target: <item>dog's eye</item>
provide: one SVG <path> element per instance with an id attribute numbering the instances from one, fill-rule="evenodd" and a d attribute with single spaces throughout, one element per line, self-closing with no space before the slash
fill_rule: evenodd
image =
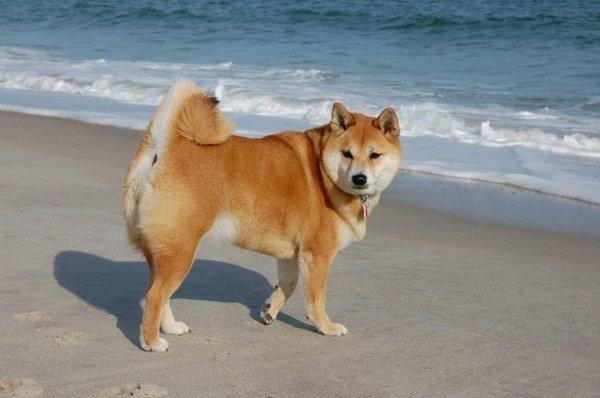
<path id="1" fill-rule="evenodd" d="M 353 159 L 353 156 L 351 152 L 349 151 L 342 151 L 343 156 L 346 158 Z"/>
<path id="2" fill-rule="evenodd" d="M 370 159 L 376 159 L 380 157 L 382 155 L 378 153 L 371 153 L 370 155 Z"/>

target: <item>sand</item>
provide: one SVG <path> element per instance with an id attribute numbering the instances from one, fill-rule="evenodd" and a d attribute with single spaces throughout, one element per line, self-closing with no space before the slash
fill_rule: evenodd
<path id="1" fill-rule="evenodd" d="M 137 341 L 141 299 L 146 283 L 146 268 L 141 258 L 128 246 L 118 204 L 122 179 L 141 132 L 91 125 L 68 120 L 0 112 L 0 372 L 0 396 L 90 397 L 141 396 L 195 397 L 202 396 L 324 396 L 328 397 L 471 396 L 598 396 L 600 392 L 600 239 L 495 224 L 417 208 L 414 189 L 411 204 L 385 199 L 372 215 L 366 239 L 343 251 L 334 262 L 327 305 L 333 319 L 346 325 L 351 333 L 343 338 L 322 337 L 306 322 L 302 294 L 295 294 L 275 324 L 267 327 L 256 321 L 261 305 L 276 281 L 274 259 L 209 241 L 202 245 L 192 272 L 171 303 L 176 317 L 192 327 L 192 335 L 168 337 L 173 349 L 165 355 L 140 351 Z"/>

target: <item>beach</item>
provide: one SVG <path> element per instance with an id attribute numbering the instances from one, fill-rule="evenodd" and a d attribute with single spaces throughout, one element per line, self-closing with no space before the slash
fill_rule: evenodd
<path id="1" fill-rule="evenodd" d="M 341 339 L 322 336 L 306 321 L 303 296 L 297 292 L 271 327 L 258 322 L 259 309 L 277 281 L 274 259 L 210 241 L 202 243 L 192 271 L 171 302 L 176 316 L 192 327 L 191 335 L 167 337 L 173 346 L 168 353 L 152 354 L 138 348 L 138 329 L 147 277 L 145 261 L 128 245 L 119 206 L 122 179 L 142 132 L 51 117 L 0 112 L 0 251 L 3 260 L 0 264 L 0 396 L 80 397 L 136 395 L 179 397 L 214 396 L 316 396 L 345 397 L 454 396 L 591 397 L 600 395 L 600 244 L 597 206 L 473 182 L 447 182 L 403 172 L 370 218 L 366 238 L 340 253 L 333 264 L 328 293 L 328 311 L 333 320 L 344 323 L 350 333 Z M 464 208 L 478 208 L 469 218 Z"/>

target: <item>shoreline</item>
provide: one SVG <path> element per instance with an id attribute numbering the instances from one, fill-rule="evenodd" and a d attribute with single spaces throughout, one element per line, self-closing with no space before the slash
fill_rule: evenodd
<path id="1" fill-rule="evenodd" d="M 467 181 L 477 181 L 513 187 L 538 193 L 590 203 L 600 206 L 600 177 L 595 172 L 600 158 L 585 151 L 579 154 L 559 150 L 564 143 L 556 143 L 556 149 L 549 141 L 540 148 L 531 143 L 521 145 L 513 139 L 503 143 L 502 138 L 498 142 L 476 143 L 476 137 L 472 137 L 473 141 L 453 138 L 433 133 L 421 134 L 412 134 L 410 128 L 405 132 L 404 141 L 406 152 L 403 168 L 416 172 Z M 5 98 L 0 104 L 0 108 L 27 114 L 66 118 L 86 123 L 140 130 L 144 130 L 156 106 L 145 103 L 123 103 L 102 97 L 78 96 L 60 92 L 43 92 L 0 89 L 0 97 Z M 238 125 L 236 132 L 241 135 L 259 136 L 273 132 L 295 130 L 301 131 L 318 123 L 289 117 L 229 112 L 225 111 L 226 116 Z M 398 110 L 401 120 L 408 118 L 407 122 L 419 125 L 413 114 L 402 115 L 402 108 Z M 561 140 L 569 141 L 578 139 L 567 134 Z M 424 131 L 428 131 L 428 127 L 424 125 Z"/>
<path id="2" fill-rule="evenodd" d="M 401 168 L 397 177 L 383 196 L 386 200 L 412 205 L 422 209 L 460 216 L 468 219 L 502 225 L 514 226 L 554 232 L 596 237 L 600 237 L 600 204 L 575 197 L 563 196 L 517 185 L 472 178 L 459 177 L 418 170 L 405 169 Z M 141 136 L 144 130 L 105 123 L 94 123 L 61 115 L 30 113 L 26 111 L 0 109 L 0 114 L 12 114 L 70 121 L 100 128 L 121 130 L 126 134 Z M 507 198 L 512 198 L 521 205 L 515 210 L 505 203 L 501 205 L 502 214 L 498 209 L 482 206 L 479 198 L 475 204 L 473 193 L 479 189 L 481 192 L 476 193 L 475 197 L 480 196 L 483 191 L 488 202 L 506 202 Z M 268 134 L 286 130 L 289 119 L 273 118 L 276 129 L 264 133 Z M 444 185 L 444 192 L 451 191 L 455 194 L 445 204 L 440 197 L 443 193 L 435 190 L 435 185 Z M 543 207 L 545 216 L 530 213 L 531 206 L 526 201 Z M 248 124 L 260 124 L 262 117 L 250 116 L 242 116 Z M 288 127 L 301 129 L 302 122 L 296 121 L 295 125 Z M 560 213 L 560 222 L 556 222 L 547 217 L 554 217 Z M 240 135 L 259 137 L 243 131 Z M 437 200 L 432 200 L 432 195 L 437 196 Z M 517 214 L 508 214 L 509 211 Z"/>
<path id="3" fill-rule="evenodd" d="M 466 184 L 471 183 L 489 184 L 497 186 L 533 194 L 549 196 L 558 200 L 562 200 L 571 201 L 587 205 L 600 207 L 600 203 L 599 203 L 584 199 L 566 195 L 562 195 L 551 193 L 536 189 L 521 186 L 511 183 L 507 183 L 492 181 L 476 178 L 471 178 L 447 175 L 433 172 L 419 170 L 405 169 L 401 167 L 399 172 L 405 172 L 411 174 L 415 174 L 423 176 L 428 176 L 437 178 L 455 180 L 458 182 L 462 182 Z"/>
<path id="4" fill-rule="evenodd" d="M 544 231 L 600 238 L 600 205 L 558 196 L 524 188 L 484 181 L 469 180 L 410 171 L 398 174 L 386 197 L 394 201 L 414 206 L 420 209 L 458 216 L 472 221 Z"/>
<path id="5" fill-rule="evenodd" d="M 350 329 L 343 339 L 320 336 L 307 321 L 302 288 L 289 300 L 273 326 L 260 325 L 257 315 L 277 280 L 276 262 L 271 258 L 208 240 L 201 243 L 193 269 L 171 302 L 176 318 L 192 327 L 192 334 L 167 337 L 173 350 L 156 356 L 138 348 L 141 303 L 147 283 L 147 266 L 128 244 L 119 205 L 122 181 L 141 134 L 131 130 L 87 124 L 71 120 L 0 112 L 1 203 L 0 264 L 0 318 L 0 372 L 3 387 L 16 388 L 22 396 L 117 396 L 124 393 L 154 396 L 315 396 L 348 397 L 381 396 L 595 396 L 600 386 L 596 369 L 600 368 L 600 246 L 597 238 L 508 226 L 425 209 L 409 202 L 414 198 L 422 205 L 439 197 L 446 205 L 461 204 L 475 192 L 462 185 L 400 176 L 399 185 L 406 203 L 384 197 L 370 219 L 366 238 L 338 254 L 331 269 L 327 305 L 330 317 Z M 514 201 L 512 193 L 489 191 L 496 202 L 483 204 L 483 210 L 508 198 L 508 208 L 530 203 L 530 195 L 517 195 L 522 200 Z M 472 183 L 481 196 L 473 199 L 485 201 L 486 189 Z M 443 194 L 458 198 L 450 202 Z"/>

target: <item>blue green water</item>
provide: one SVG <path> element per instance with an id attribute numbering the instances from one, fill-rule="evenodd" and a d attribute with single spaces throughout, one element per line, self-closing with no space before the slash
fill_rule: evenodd
<path id="1" fill-rule="evenodd" d="M 326 122 L 332 100 L 343 100 L 353 109 L 372 114 L 388 104 L 397 108 L 412 153 L 407 153 L 407 169 L 513 184 L 600 203 L 600 1 L 490 1 L 406 2 L 289 1 L 267 2 L 221 1 L 194 2 L 124 1 L 0 1 L 0 104 L 6 108 L 61 114 L 93 121 L 142 126 L 165 89 L 178 77 L 190 77 L 221 99 L 223 109 L 238 120 L 241 130 L 251 133 L 270 131 L 268 120 L 252 124 L 253 116 L 287 118 L 294 126 Z"/>

